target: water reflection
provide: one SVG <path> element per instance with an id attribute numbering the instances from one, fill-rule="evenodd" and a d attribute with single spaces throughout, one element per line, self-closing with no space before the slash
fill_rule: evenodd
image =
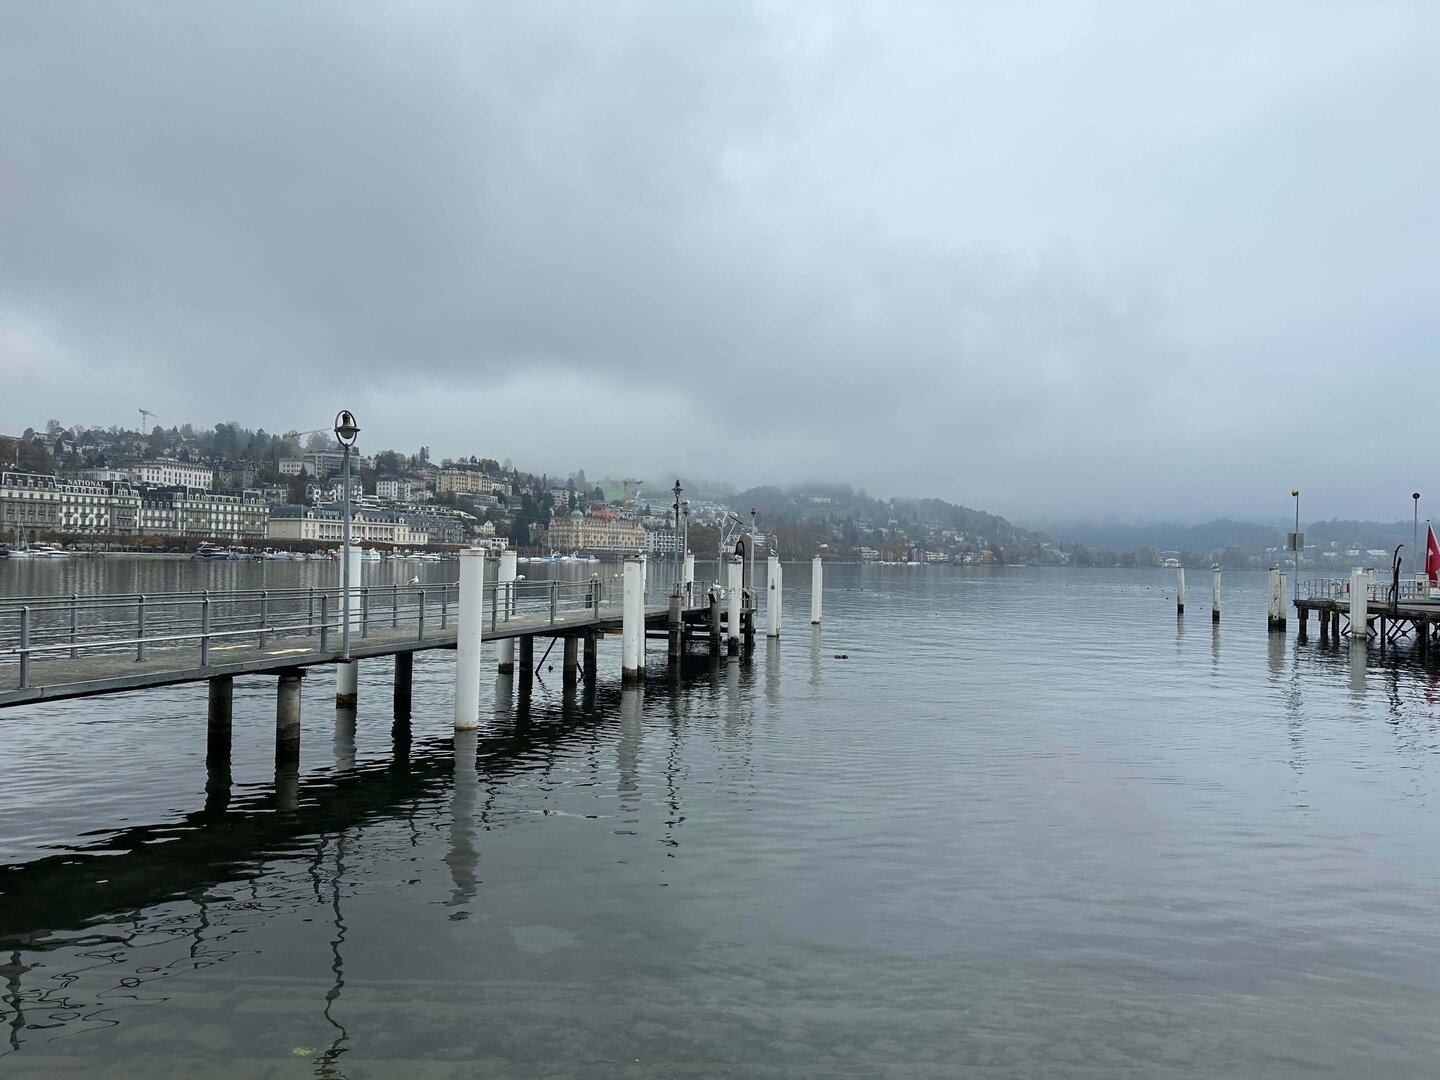
<path id="1" fill-rule="evenodd" d="M 356 732 L 357 710 L 353 708 L 336 708 L 333 744 L 335 767 L 337 772 L 347 772 L 353 770 L 356 764 Z"/>
<path id="2" fill-rule="evenodd" d="M 814 689 L 818 689 L 821 684 L 821 656 L 822 642 L 821 625 L 815 624 L 811 626 L 810 639 L 810 676 L 809 685 Z"/>
<path id="3" fill-rule="evenodd" d="M 449 851 L 445 860 L 450 870 L 453 887 L 446 906 L 456 908 L 469 902 L 475 895 L 477 883 L 478 852 L 476 848 L 476 830 L 475 813 L 478 784 L 478 731 L 472 730 L 454 733 L 454 763 L 450 807 L 451 818 Z M 468 918 L 468 911 L 458 910 L 449 915 L 453 921 Z"/>

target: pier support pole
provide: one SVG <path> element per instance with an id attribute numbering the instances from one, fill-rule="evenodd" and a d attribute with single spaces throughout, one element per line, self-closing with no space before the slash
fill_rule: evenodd
<path id="1" fill-rule="evenodd" d="M 279 674 L 277 689 L 276 724 L 276 766 L 299 761 L 301 726 L 301 703 L 302 669 L 291 669 Z"/>
<path id="2" fill-rule="evenodd" d="M 1212 622 L 1218 624 L 1221 617 L 1221 568 L 1215 564 L 1212 568 Z"/>
<path id="3" fill-rule="evenodd" d="M 478 729 L 480 714 L 481 649 L 484 617 L 484 549 L 471 547 L 460 551 L 460 570 L 456 648 L 454 731 Z"/>
<path id="4" fill-rule="evenodd" d="M 1350 587 L 1350 616 L 1352 644 L 1358 641 L 1363 643 L 1368 641 L 1368 588 L 1369 580 L 1367 572 L 1364 568 L 1356 567 L 1352 569 Z"/>
<path id="5" fill-rule="evenodd" d="M 727 579 L 727 600 L 728 604 L 726 633 L 727 643 L 727 651 L 733 655 L 740 651 L 743 590 L 743 562 L 742 557 L 731 555 L 726 563 Z"/>
<path id="6" fill-rule="evenodd" d="M 683 635 L 683 596 L 678 592 L 670 597 L 668 616 L 668 656 L 672 662 L 682 658 L 684 646 Z"/>
<path id="7" fill-rule="evenodd" d="M 208 679 L 208 696 L 209 700 L 206 757 L 207 776 L 213 777 L 224 774 L 225 801 L 228 802 L 232 736 L 233 698 L 233 678 L 229 676 L 219 676 Z M 207 794 L 211 782 L 207 778 Z"/>
<path id="8" fill-rule="evenodd" d="M 639 680 L 641 670 L 640 655 L 644 647 L 643 575 L 644 567 L 640 560 L 627 559 L 623 566 L 622 605 L 622 682 L 633 682 Z"/>
<path id="9" fill-rule="evenodd" d="M 1268 584 L 1267 629 L 1272 632 L 1284 632 L 1286 628 L 1284 574 L 1277 568 L 1270 568 Z"/>
<path id="10" fill-rule="evenodd" d="M 562 685 L 569 687 L 574 687 L 578 679 L 579 673 L 579 638 L 573 635 L 568 635 L 563 640 Z"/>
<path id="11" fill-rule="evenodd" d="M 584 652 L 583 656 L 584 668 L 584 678 L 588 687 L 594 687 L 598 674 L 598 645 L 599 635 L 593 631 L 586 631 L 584 637 Z"/>
<path id="12" fill-rule="evenodd" d="M 233 714 L 233 676 L 218 676 L 208 679 L 208 726 L 212 739 L 217 732 L 223 732 L 227 745 L 227 750 Z"/>
<path id="13" fill-rule="evenodd" d="M 1308 640 L 1308 625 L 1309 611 L 1306 607 L 1297 609 L 1298 629 L 1298 639 L 1302 644 Z"/>
<path id="14" fill-rule="evenodd" d="M 1317 609 L 1319 628 L 1319 641 L 1322 646 L 1329 643 L 1329 634 L 1331 617 L 1330 611 L 1324 608 Z"/>
<path id="15" fill-rule="evenodd" d="M 337 679 L 335 701 L 337 709 L 355 709 L 358 703 L 358 676 L 359 666 L 358 661 L 352 659 L 339 661 L 336 666 Z"/>
<path id="16" fill-rule="evenodd" d="M 506 549 L 500 553 L 497 575 L 496 604 L 496 625 L 509 620 L 514 608 L 513 592 L 517 575 L 517 554 L 514 550 Z M 497 643 L 499 673 L 514 673 L 514 638 L 504 638 Z"/>
<path id="17" fill-rule="evenodd" d="M 413 669 L 414 652 L 396 652 L 394 660 L 393 701 L 393 720 L 410 720 L 412 713 Z"/>
<path id="18" fill-rule="evenodd" d="M 519 638 L 519 671 L 521 678 L 522 687 L 527 686 L 532 682 L 535 668 L 534 649 L 535 635 L 525 635 Z"/>
<path id="19" fill-rule="evenodd" d="M 820 625 L 822 617 L 823 578 L 823 564 L 819 555 L 812 558 L 811 615 L 811 625 Z"/>
<path id="20" fill-rule="evenodd" d="M 779 621 L 781 602 L 780 563 L 777 556 L 771 554 L 767 560 L 766 637 L 772 639 L 778 638 L 780 633 L 780 625 Z"/>
<path id="21" fill-rule="evenodd" d="M 1185 572 L 1183 566 L 1177 569 L 1177 592 L 1176 596 L 1177 616 L 1183 616 L 1185 604 Z"/>
<path id="22" fill-rule="evenodd" d="M 722 607 L 721 600 L 713 588 L 708 597 L 709 605 L 708 619 L 709 645 L 711 654 L 718 654 L 722 644 Z"/>

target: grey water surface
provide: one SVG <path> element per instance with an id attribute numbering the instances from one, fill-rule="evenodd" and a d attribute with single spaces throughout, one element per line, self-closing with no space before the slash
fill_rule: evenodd
<path id="1" fill-rule="evenodd" d="M 388 663 L 363 666 L 358 716 L 336 716 L 331 673 L 307 678 L 298 796 L 276 797 L 273 678 L 237 680 L 232 762 L 206 770 L 204 685 L 0 711 L 0 1076 L 293 1077 L 955 1077 L 1436 1076 L 1440 1071 L 1440 759 L 1437 748 L 1440 677 L 1409 656 L 1266 635 L 1264 574 L 1228 573 L 1219 630 L 1192 575 L 1189 615 L 1175 619 L 1172 571 L 830 566 L 823 630 L 809 627 L 808 565 L 790 567 L 782 638 L 735 662 L 697 652 L 673 675 L 653 642 L 644 691 L 620 690 L 618 638 L 601 645 L 599 686 L 562 691 L 557 652 L 526 710 L 502 684 L 479 734 L 451 734 L 453 653 L 419 655 L 412 724 L 391 722 Z M 0 565 L 0 594 L 321 583 L 324 565 L 73 562 Z M 455 564 L 431 564 L 426 579 L 453 577 Z M 367 566 L 369 581 L 411 571 Z"/>

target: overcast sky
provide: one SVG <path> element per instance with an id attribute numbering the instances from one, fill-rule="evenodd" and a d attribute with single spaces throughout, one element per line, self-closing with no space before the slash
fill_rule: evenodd
<path id="1" fill-rule="evenodd" d="M 1305 516 L 1408 516 L 1412 489 L 1440 493 L 1440 3 L 1357 3 L 699 3 L 55 3 L 0 3 L 0 433 L 60 421 L 136 426 L 142 405 L 168 424 L 230 421 L 271 430 L 327 427 L 340 406 L 358 413 L 364 446 L 501 457 L 538 471 L 772 482 L 839 479 L 881 494 L 936 495 L 1017 518 L 1287 516 L 1292 485 L 1305 489 Z"/>

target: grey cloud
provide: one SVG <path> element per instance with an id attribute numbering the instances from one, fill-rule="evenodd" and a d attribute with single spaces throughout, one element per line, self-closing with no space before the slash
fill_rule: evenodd
<path id="1" fill-rule="evenodd" d="M 58 416 L 127 423 L 140 403 L 173 421 L 319 426 L 343 400 L 365 403 L 369 442 L 508 456 L 541 469 L 679 470 L 747 483 L 830 476 L 883 492 L 942 495 L 1012 514 L 1269 512 L 1297 482 L 1333 500 L 1335 513 L 1385 513 L 1384 491 L 1420 482 L 1372 432 L 1342 446 L 1304 433 L 1360 395 L 1423 382 L 1435 340 L 1435 148 L 1420 126 L 1437 107 L 1434 17 L 1426 6 L 1348 9 L 1132 7 L 613 5 L 12 5 L 0 20 L 0 428 Z M 1399 439 L 1421 436 L 1418 420 L 1397 418 Z"/>

